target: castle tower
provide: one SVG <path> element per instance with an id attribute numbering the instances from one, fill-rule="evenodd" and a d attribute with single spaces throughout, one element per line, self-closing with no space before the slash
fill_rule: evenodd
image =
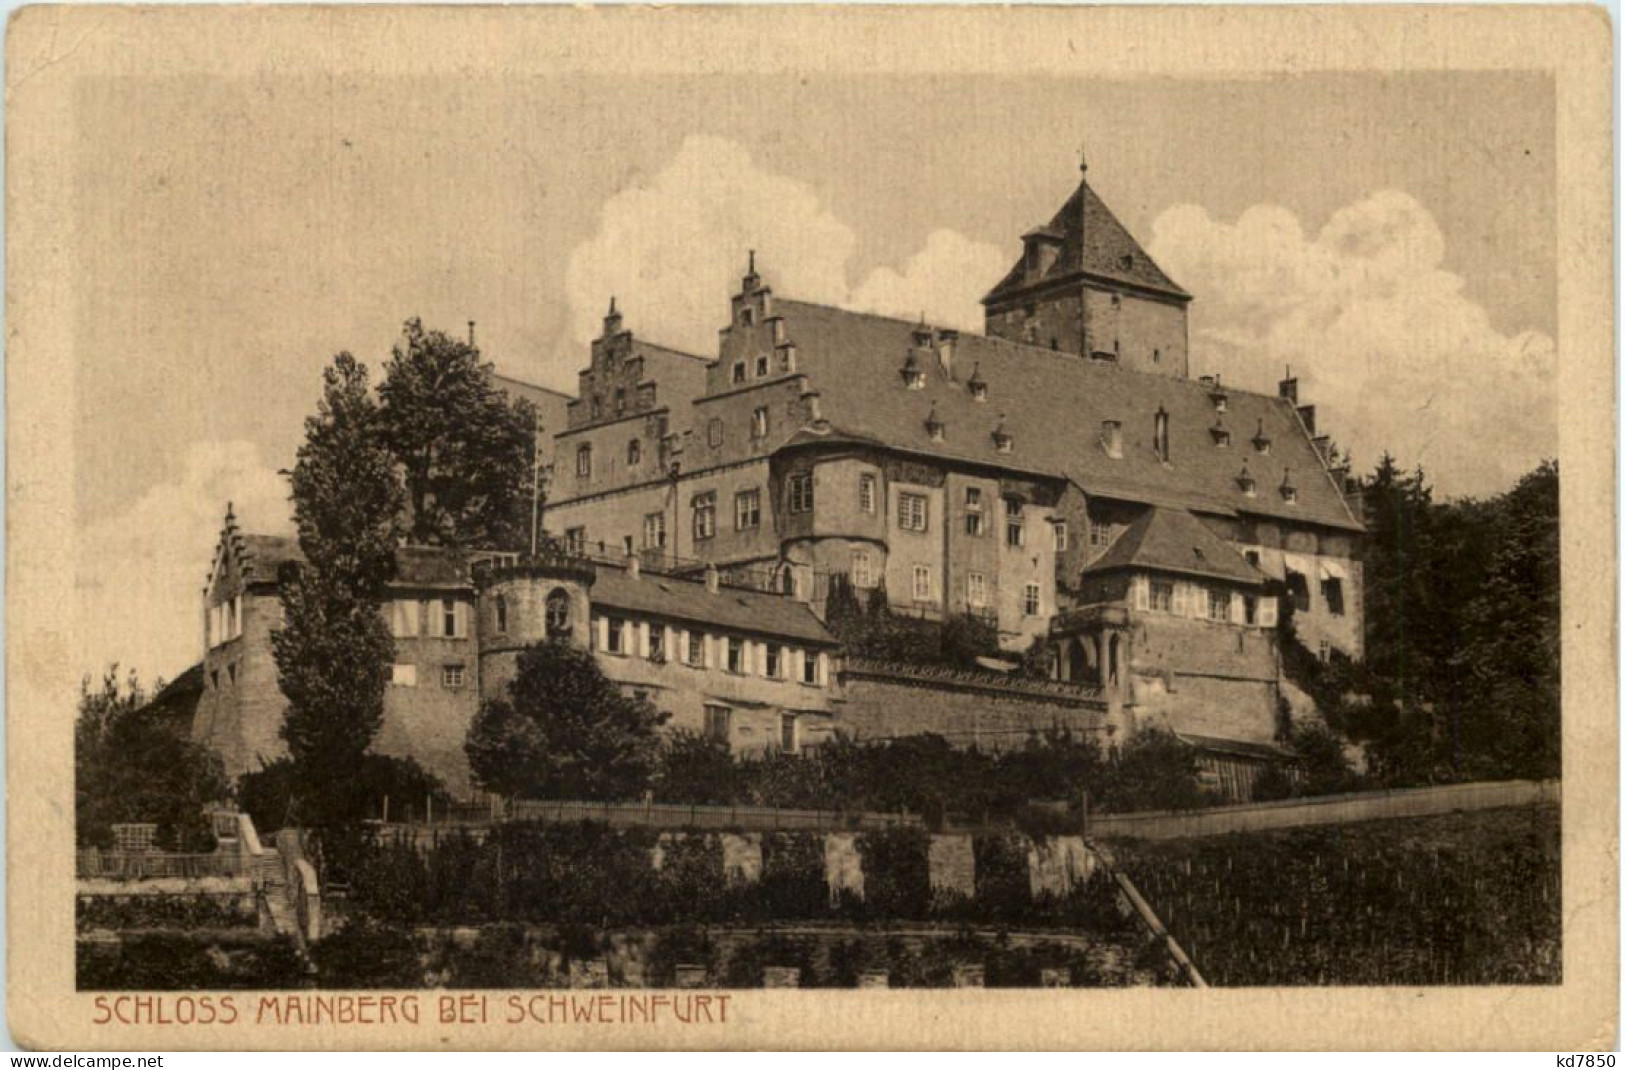
<path id="1" fill-rule="evenodd" d="M 1180 379 L 1188 376 L 1187 305 L 1192 297 L 1167 276 L 1089 186 L 1086 163 L 1078 186 L 1053 219 L 1023 235 L 1023 256 L 985 297 L 986 334 Z"/>

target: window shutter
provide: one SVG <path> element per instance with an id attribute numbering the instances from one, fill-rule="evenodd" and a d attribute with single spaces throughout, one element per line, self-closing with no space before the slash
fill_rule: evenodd
<path id="1" fill-rule="evenodd" d="M 1230 597 L 1229 618 L 1232 624 L 1245 624 L 1245 612 L 1243 596 L 1240 592 L 1232 592 Z"/>
<path id="2" fill-rule="evenodd" d="M 1136 609 L 1140 611 L 1149 611 L 1149 582 L 1147 577 L 1142 575 L 1134 577 L 1132 581 L 1133 595 L 1133 602 Z"/>
<path id="3" fill-rule="evenodd" d="M 1258 611 L 1258 622 L 1261 627 L 1277 627 L 1277 601 L 1273 596 L 1260 599 Z"/>

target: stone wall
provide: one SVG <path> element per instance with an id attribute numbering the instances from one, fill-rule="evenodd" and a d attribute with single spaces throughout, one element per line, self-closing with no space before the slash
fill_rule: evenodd
<path id="1" fill-rule="evenodd" d="M 1022 746 L 1030 736 L 1058 726 L 1079 735 L 1092 735 L 1105 731 L 1105 703 L 1059 694 L 1023 693 L 1009 689 L 1001 690 L 996 680 L 985 686 L 961 685 L 945 681 L 914 682 L 902 677 L 887 679 L 849 673 L 844 676 L 844 701 L 836 709 L 837 728 L 859 740 L 879 740 L 929 733 L 939 734 L 956 745 L 996 749 Z"/>

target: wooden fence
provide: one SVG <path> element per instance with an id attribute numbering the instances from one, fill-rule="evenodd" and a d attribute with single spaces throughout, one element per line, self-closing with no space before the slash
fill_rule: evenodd
<path id="1" fill-rule="evenodd" d="M 133 880 L 171 878 L 199 878 L 231 875 L 236 869 L 231 858 L 217 853 L 189 854 L 158 851 L 106 851 L 91 847 L 76 852 L 76 876 L 81 879 L 104 879 Z"/>
<path id="2" fill-rule="evenodd" d="M 559 823 L 594 821 L 620 827 L 686 828 L 753 831 L 857 831 L 924 827 L 921 817 L 912 814 L 785 809 L 758 807 L 520 800 L 510 805 L 508 819 Z"/>
<path id="3" fill-rule="evenodd" d="M 1343 794 L 1197 810 L 1091 815 L 1087 833 L 1094 838 L 1174 839 L 1389 818 L 1427 816 L 1453 812 L 1559 802 L 1561 784 L 1560 780 L 1485 782 Z"/>

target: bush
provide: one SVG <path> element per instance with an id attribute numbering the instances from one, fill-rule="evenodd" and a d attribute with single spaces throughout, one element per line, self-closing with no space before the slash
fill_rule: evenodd
<path id="1" fill-rule="evenodd" d="M 829 891 L 824 872 L 824 851 L 821 837 L 811 833 L 773 833 L 762 836 L 763 868 L 761 881 L 757 888 L 758 901 L 764 916 L 776 918 L 800 918 L 825 916 L 829 909 Z"/>
<path id="2" fill-rule="evenodd" d="M 80 896 L 76 905 L 76 928 L 81 931 L 92 929 L 176 928 L 185 930 L 251 928 L 257 925 L 257 913 L 252 901 L 245 903 L 242 895 L 178 894 L 144 894 L 116 898 L 108 896 Z"/>
<path id="3" fill-rule="evenodd" d="M 865 912 L 870 916 L 880 918 L 922 918 L 928 915 L 931 903 L 928 836 L 920 830 L 895 829 L 861 834 L 857 841 L 865 872 Z"/>
<path id="4" fill-rule="evenodd" d="M 973 843 L 976 871 L 975 877 L 976 897 L 973 907 L 978 915 L 1001 920 L 1018 920 L 1026 916 L 1032 907 L 1026 843 L 1018 837 L 1001 834 L 975 836 Z"/>
<path id="5" fill-rule="evenodd" d="M 453 801 L 441 780 L 421 766 L 415 759 L 367 753 L 354 773 L 354 798 L 361 800 L 365 816 L 383 817 L 383 799 L 388 798 L 390 815 L 406 818 L 425 815 L 431 800 L 437 809 Z M 238 806 L 251 817 L 258 831 L 263 835 L 301 822 L 297 792 L 296 770 L 291 759 L 284 757 L 268 763 L 262 761 L 261 768 L 244 774 L 238 779 L 235 792 Z"/>
<path id="6" fill-rule="evenodd" d="M 210 935 L 165 932 L 134 935 L 113 946 L 85 941 L 76 943 L 76 979 L 79 990 L 225 990 L 285 989 L 302 986 L 308 975 L 291 938 L 247 936 L 229 941 Z"/>
<path id="7" fill-rule="evenodd" d="M 416 940 L 411 933 L 399 925 L 381 922 L 363 914 L 353 918 L 341 929 L 313 945 L 312 952 L 322 988 L 417 988 L 424 984 L 424 970 Z"/>

